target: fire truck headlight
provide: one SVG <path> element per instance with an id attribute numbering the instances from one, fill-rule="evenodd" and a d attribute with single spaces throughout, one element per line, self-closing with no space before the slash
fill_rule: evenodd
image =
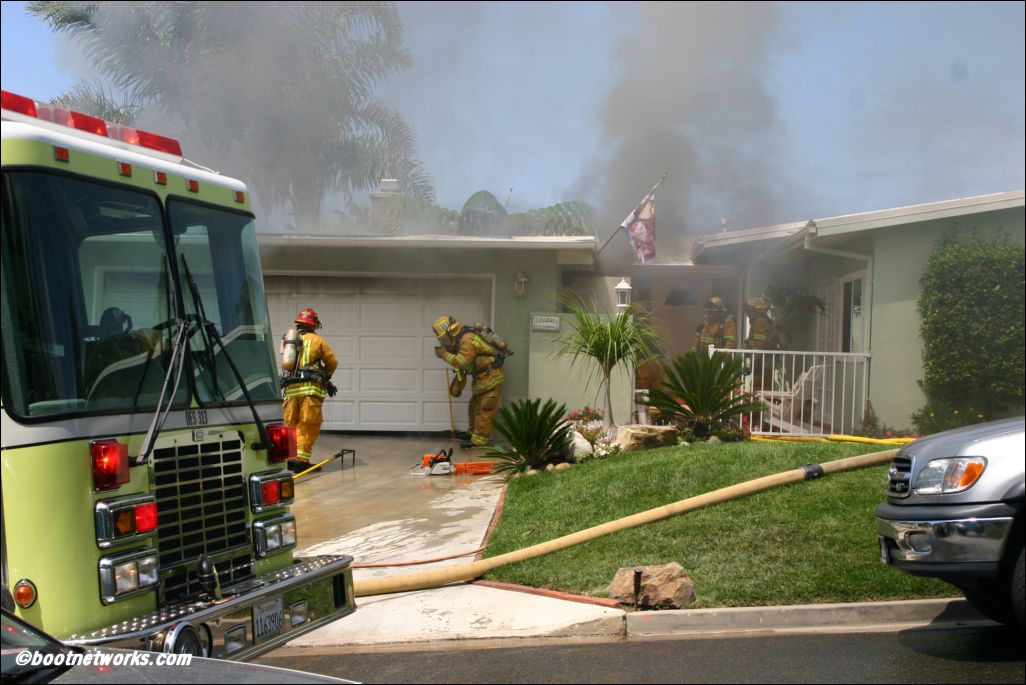
<path id="1" fill-rule="evenodd" d="M 268 551 L 276 550 L 281 547 L 282 543 L 281 528 L 280 524 L 279 525 L 271 526 L 266 529 L 266 546 Z"/>
<path id="2" fill-rule="evenodd" d="M 114 567 L 115 591 L 115 595 L 122 595 L 139 589 L 138 566 L 138 562 L 134 560 L 119 564 Z"/>
<path id="3" fill-rule="evenodd" d="M 295 546 L 297 541 L 295 519 L 291 514 L 284 514 L 254 522 L 254 541 L 257 555 L 263 557 L 289 549 Z"/>
<path id="4" fill-rule="evenodd" d="M 154 548 L 144 548 L 115 556 L 101 558 L 99 564 L 101 599 L 106 604 L 110 604 L 118 600 L 156 586 L 159 582 L 159 556 Z"/>
<path id="5" fill-rule="evenodd" d="M 281 537 L 283 546 L 290 546 L 295 545 L 297 541 L 295 520 L 281 523 Z"/>
<path id="6" fill-rule="evenodd" d="M 149 556 L 138 560 L 138 581 L 140 587 L 144 587 L 159 584 L 159 565 L 157 556 Z"/>

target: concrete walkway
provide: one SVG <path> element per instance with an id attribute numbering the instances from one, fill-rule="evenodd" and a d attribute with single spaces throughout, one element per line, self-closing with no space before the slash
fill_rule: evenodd
<path id="1" fill-rule="evenodd" d="M 352 615 L 291 642 L 289 647 L 362 647 L 403 643 L 417 644 L 449 640 L 575 636 L 602 637 L 673 635 L 748 631 L 863 630 L 892 630 L 931 625 L 968 625 L 984 622 L 962 599 L 792 607 L 632 612 L 555 593 L 545 596 L 517 589 L 462 583 L 441 588 L 357 599 L 358 610 Z M 357 565 L 433 559 L 481 548 L 504 486 L 497 476 L 410 476 L 410 471 L 424 454 L 454 447 L 453 462 L 473 460 L 473 454 L 447 438 L 359 437 L 324 434 L 316 444 L 316 454 L 330 455 L 342 447 L 356 450 L 355 468 L 350 456 L 298 481 L 294 512 L 299 523 L 299 555 L 352 553 Z M 403 575 L 473 561 L 472 555 L 422 565 L 355 569 L 355 579 Z"/>

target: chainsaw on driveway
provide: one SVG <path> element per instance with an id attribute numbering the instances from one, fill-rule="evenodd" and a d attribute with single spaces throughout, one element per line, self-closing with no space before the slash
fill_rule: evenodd
<path id="1" fill-rule="evenodd" d="M 438 453 L 423 455 L 421 463 L 414 465 L 411 469 L 411 475 L 417 476 L 440 475 L 487 475 L 492 472 L 495 462 L 467 462 L 454 464 L 451 460 L 453 449 L 441 449 Z"/>

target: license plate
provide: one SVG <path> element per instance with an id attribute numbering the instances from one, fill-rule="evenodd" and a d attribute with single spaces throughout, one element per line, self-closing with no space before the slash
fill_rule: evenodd
<path id="1" fill-rule="evenodd" d="M 254 642 L 258 643 L 281 632 L 283 625 L 283 604 L 281 596 L 257 604 L 253 609 L 254 635 Z"/>
<path id="2" fill-rule="evenodd" d="M 885 565 L 890 565 L 889 550 L 885 538 L 881 536 L 878 537 L 880 552 L 880 558 L 881 562 Z"/>

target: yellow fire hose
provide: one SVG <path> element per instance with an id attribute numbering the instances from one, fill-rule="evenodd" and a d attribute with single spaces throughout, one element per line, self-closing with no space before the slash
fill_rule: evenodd
<path id="1" fill-rule="evenodd" d="M 498 567 L 544 555 L 595 539 L 599 537 L 717 504 L 751 495 L 785 485 L 814 479 L 824 475 L 887 463 L 897 454 L 897 448 L 884 451 L 851 457 L 820 464 L 813 464 L 741 483 L 642 512 L 513 552 L 453 567 L 394 577 L 359 580 L 354 583 L 355 595 L 361 597 L 433 588 L 455 582 L 472 580 Z"/>

